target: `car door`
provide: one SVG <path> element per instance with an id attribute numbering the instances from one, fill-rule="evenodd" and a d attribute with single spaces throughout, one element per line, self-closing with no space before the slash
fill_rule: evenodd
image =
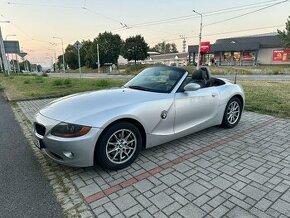
<path id="1" fill-rule="evenodd" d="M 176 134 L 184 132 L 188 133 L 196 131 L 203 128 L 206 128 L 212 125 L 215 125 L 215 120 L 219 102 L 219 93 L 216 87 L 210 87 L 206 88 L 202 88 L 195 91 L 191 91 L 177 92 L 175 95 L 175 108 L 176 112 L 175 117 L 174 130 Z"/>

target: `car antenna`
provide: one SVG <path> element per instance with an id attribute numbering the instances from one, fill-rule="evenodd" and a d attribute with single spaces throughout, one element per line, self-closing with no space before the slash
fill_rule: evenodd
<path id="1" fill-rule="evenodd" d="M 235 73 L 234 84 L 236 84 L 237 76 L 237 70 Z"/>

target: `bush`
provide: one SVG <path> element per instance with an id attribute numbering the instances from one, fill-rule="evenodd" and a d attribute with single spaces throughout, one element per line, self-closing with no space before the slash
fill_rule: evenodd
<path id="1" fill-rule="evenodd" d="M 280 70 L 278 69 L 274 69 L 273 72 L 274 75 L 279 75 L 280 74 Z"/>
<path id="2" fill-rule="evenodd" d="M 48 74 L 47 73 L 43 73 L 42 76 L 44 77 L 48 77 Z"/>
<path id="3" fill-rule="evenodd" d="M 105 87 L 109 86 L 110 82 L 107 80 L 97 80 L 95 84 L 95 86 L 100 87 Z"/>
<path id="4" fill-rule="evenodd" d="M 28 79 L 26 79 L 25 81 L 24 79 L 24 84 L 30 84 L 32 82 Z"/>
<path id="5" fill-rule="evenodd" d="M 44 83 L 44 79 L 40 76 L 35 76 L 35 78 L 34 79 L 36 83 Z"/>
<path id="6" fill-rule="evenodd" d="M 70 79 L 65 79 L 63 83 L 65 85 L 71 85 L 72 84 L 72 80 Z"/>
<path id="7" fill-rule="evenodd" d="M 63 84 L 63 80 L 59 79 L 55 80 L 53 82 L 54 87 L 55 86 L 62 86 Z"/>

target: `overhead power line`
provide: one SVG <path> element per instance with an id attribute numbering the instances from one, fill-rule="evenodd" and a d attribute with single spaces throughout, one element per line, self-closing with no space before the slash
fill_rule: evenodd
<path id="1" fill-rule="evenodd" d="M 205 27 L 221 23 L 232 20 L 245 16 L 251 14 L 267 9 L 275 6 L 278 5 L 288 2 L 290 0 L 285 0 L 281 1 L 281 0 L 280 1 L 264 7 L 260 8 L 256 10 L 251 11 L 243 14 L 232 17 L 222 20 L 208 24 L 204 25 L 204 27 Z M 172 40 L 168 40 L 171 41 L 180 40 L 180 38 L 176 38 Z M 193 36 L 188 36 L 190 37 L 184 37 L 186 38 L 190 38 Z M 211 36 L 209 35 L 203 35 L 206 36 Z M 215 34 L 218 35 L 220 34 Z M 257 29 L 256 27 L 255 29 Z"/>
<path id="2" fill-rule="evenodd" d="M 65 5 L 59 5 L 47 4 L 31 3 L 22 3 L 16 2 L 18 3 L 14 2 L 8 2 L 9 5 L 16 5 L 29 6 L 33 6 L 48 7 L 62 8 L 71 9 L 80 9 L 80 7 L 69 6 Z"/>
<path id="3" fill-rule="evenodd" d="M 258 30 L 263 30 L 267 29 L 274 28 L 284 27 L 284 25 L 277 25 L 275 26 L 269 26 L 257 28 L 252 28 L 239 30 L 233 31 L 222 32 L 207 34 L 202 35 L 205 36 L 213 36 L 229 34 L 234 33 L 238 33 L 251 31 Z M 195 35 L 187 36 L 183 36 L 183 38 L 188 39 L 195 37 L 198 37 L 198 33 L 195 33 Z M 180 40 L 180 36 L 179 38 L 176 38 L 166 39 L 166 41 L 175 41 Z M 154 41 L 152 42 L 151 40 L 150 44 L 158 43 L 160 41 Z"/>
<path id="4" fill-rule="evenodd" d="M 97 11 L 90 9 L 86 6 L 86 0 L 84 0 L 83 5 L 84 6 L 74 6 L 60 5 L 48 4 L 30 3 L 24 3 L 8 2 L 9 5 L 14 5 L 31 6 L 49 7 L 59 8 L 74 9 L 76 10 L 83 9 L 83 10 L 88 12 L 105 18 L 109 20 L 117 23 L 122 25 L 119 19 L 111 17 Z"/>
<path id="5" fill-rule="evenodd" d="M 110 16 L 105 15 L 99 12 L 89 9 L 86 7 L 82 7 L 82 9 L 96 15 L 101 16 L 107 19 L 117 23 L 121 25 L 122 26 L 126 25 L 124 24 L 119 20 L 116 18 L 114 18 Z"/>
<path id="6" fill-rule="evenodd" d="M 281 0 L 272 0 L 270 1 L 265 1 L 257 3 L 239 6 L 237 7 L 233 7 L 221 9 L 219 10 L 206 12 L 202 13 L 204 17 L 207 17 L 216 15 L 221 14 L 234 12 L 243 10 L 247 10 L 253 8 L 261 7 L 261 5 L 264 6 L 266 5 L 269 6 L 273 5 L 273 3 L 277 3 L 277 1 L 280 5 Z M 128 24 L 126 28 L 124 27 L 116 30 L 121 30 L 126 29 L 135 28 L 147 26 L 151 26 L 156 25 L 165 24 L 183 21 L 188 20 L 195 18 L 199 18 L 199 16 L 195 15 L 184 15 L 186 16 L 175 17 L 164 19 L 147 22 L 129 25 Z"/>
<path id="7" fill-rule="evenodd" d="M 232 20 L 251 14 L 267 9 L 275 6 L 278 5 L 288 2 L 290 0 L 283 0 L 285 1 L 281 1 L 267 6 L 260 8 L 256 10 L 251 11 L 243 14 L 232 17 L 222 20 L 211 23 L 204 25 L 204 27 L 205 27 L 221 23 Z"/>
<path id="8" fill-rule="evenodd" d="M 49 41 L 41 40 L 33 38 L 31 35 L 26 32 L 12 21 L 11 20 L 11 19 L 7 17 L 2 14 L 0 16 L 6 19 L 9 19 L 11 25 L 15 26 L 13 27 L 15 28 L 23 34 L 21 35 L 23 35 L 28 39 L 34 41 L 36 41 L 44 43 L 49 43 Z"/>

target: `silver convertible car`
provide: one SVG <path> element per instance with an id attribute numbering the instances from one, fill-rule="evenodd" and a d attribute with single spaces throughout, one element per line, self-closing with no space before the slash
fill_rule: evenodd
<path id="1" fill-rule="evenodd" d="M 195 71 L 191 74 L 179 67 L 151 67 L 144 70 L 120 88 L 88 92 L 72 95 L 53 101 L 36 114 L 34 124 L 35 145 L 52 159 L 59 163 L 72 166 L 83 167 L 91 166 L 97 163 L 108 169 L 118 170 L 129 166 L 137 157 L 141 149 L 159 145 L 215 125 L 220 125 L 226 128 L 231 128 L 237 125 L 241 117 L 245 101 L 243 90 L 240 86 L 221 79 L 213 78 L 206 68 Z"/>

